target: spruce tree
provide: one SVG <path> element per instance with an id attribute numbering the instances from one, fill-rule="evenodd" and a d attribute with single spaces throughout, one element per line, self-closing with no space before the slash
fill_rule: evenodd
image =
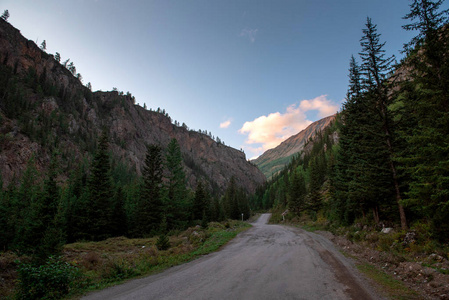
<path id="1" fill-rule="evenodd" d="M 148 145 L 142 176 L 141 194 L 137 204 L 136 219 L 136 234 L 140 236 L 148 236 L 157 232 L 162 221 L 163 212 L 162 191 L 162 180 L 163 172 L 162 149 L 156 145 Z"/>
<path id="2" fill-rule="evenodd" d="M 354 57 L 355 56 L 351 56 L 349 72 L 349 86 L 346 98 L 346 102 L 343 105 L 343 110 L 341 114 L 341 123 L 339 123 L 339 136 L 338 151 L 336 155 L 336 161 L 334 169 L 334 178 L 332 179 L 333 187 L 333 202 L 332 202 L 335 218 L 343 224 L 348 225 L 354 221 L 356 213 L 354 204 L 349 201 L 349 183 L 352 178 L 349 173 L 349 171 L 355 162 L 354 158 L 357 142 L 355 133 L 359 128 L 358 123 L 356 118 L 363 113 L 358 102 L 361 98 L 362 85 L 361 84 L 361 72 L 360 67 Z"/>
<path id="3" fill-rule="evenodd" d="M 113 190 L 110 172 L 111 170 L 109 153 L 108 152 L 108 137 L 106 131 L 103 131 L 98 143 L 98 147 L 93 160 L 87 184 L 88 184 L 89 196 L 88 219 L 90 226 L 90 235 L 93 240 L 101 240 L 112 236 L 112 208 Z"/>
<path id="4" fill-rule="evenodd" d="M 182 162 L 182 156 L 179 144 L 176 139 L 173 138 L 169 144 L 167 150 L 166 158 L 167 180 L 167 194 L 165 206 L 165 213 L 167 220 L 168 228 L 182 228 L 186 226 L 188 220 L 187 209 L 187 199 L 186 178 Z"/>
<path id="5" fill-rule="evenodd" d="M 209 202 L 208 195 L 206 190 L 202 181 L 199 181 L 196 188 L 192 208 L 192 216 L 194 220 L 202 220 L 207 214 L 208 216 Z"/>
<path id="6" fill-rule="evenodd" d="M 12 199 L 12 204 L 11 219 L 14 220 L 14 234 L 13 247 L 21 251 L 28 253 L 33 250 L 32 245 L 36 245 L 35 228 L 40 225 L 35 224 L 34 212 L 32 208 L 39 194 L 41 187 L 38 183 L 37 178 L 38 175 L 35 163 L 34 156 L 27 162 L 27 168 L 23 176 L 22 176 L 20 185 L 13 198 Z"/>
<path id="7" fill-rule="evenodd" d="M 408 68 L 407 80 L 400 82 L 401 90 L 395 102 L 395 107 L 401 107 L 396 112 L 402 123 L 401 130 L 401 137 L 408 146 L 397 159 L 404 164 L 409 180 L 407 196 L 407 206 L 421 217 L 432 219 L 432 227 L 435 237 L 443 241 L 448 241 L 449 229 L 447 221 L 449 214 L 449 145 L 448 137 L 449 133 L 449 61 L 448 57 L 449 49 L 449 32 L 447 28 L 448 18 L 448 10 L 440 11 L 439 8 L 444 1 L 415 0 L 410 6 L 411 10 L 404 18 L 413 22 L 403 27 L 407 30 L 418 30 L 418 35 L 405 45 L 405 51 L 409 54 L 404 61 L 404 66 Z"/>
<path id="8" fill-rule="evenodd" d="M 363 62 L 361 67 L 364 81 L 363 81 L 365 88 L 369 94 L 369 98 L 373 103 L 380 117 L 381 125 L 380 130 L 382 130 L 379 142 L 386 145 L 388 153 L 387 162 L 389 166 L 395 193 L 396 202 L 399 212 L 402 229 L 407 229 L 407 222 L 405 212 L 402 203 L 402 197 L 400 187 L 398 171 L 394 161 L 393 136 L 393 128 L 388 109 L 390 102 L 388 95 L 388 91 L 385 80 L 392 69 L 392 63 L 395 57 L 385 57 L 385 52 L 384 48 L 385 44 L 380 42 L 380 34 L 377 33 L 377 26 L 373 24 L 370 18 L 367 18 L 366 28 L 363 31 L 364 35 L 361 40 L 362 51 L 360 54 Z"/>
<path id="9" fill-rule="evenodd" d="M 320 156 L 314 156 L 309 166 L 310 181 L 309 186 L 309 200 L 307 205 L 309 210 L 316 213 L 321 208 L 322 202 L 321 188 L 323 183 L 322 176 L 322 171 L 320 167 L 320 163 L 319 160 Z"/>
<path id="10" fill-rule="evenodd" d="M 236 182 L 234 176 L 232 176 L 225 192 L 225 194 L 223 198 L 226 217 L 228 218 L 235 219 L 239 219 L 240 216 L 239 213 L 237 190 Z M 273 197 L 274 199 L 274 194 Z"/>
<path id="11" fill-rule="evenodd" d="M 89 208 L 89 195 L 87 185 L 87 162 L 82 162 L 69 178 L 68 183 L 68 187 L 64 192 L 62 198 L 63 220 L 65 227 L 65 232 L 67 236 L 67 242 L 71 243 L 80 240 L 87 240 L 91 239 L 89 232 L 90 232 L 90 225 L 88 212 Z"/>
<path id="12" fill-rule="evenodd" d="M 62 229 L 62 212 L 60 209 L 60 193 L 56 182 L 57 170 L 57 153 L 54 153 L 52 159 L 46 180 L 45 179 L 43 192 L 40 197 L 38 207 L 34 210 L 37 214 L 41 227 L 36 234 L 42 236 L 37 248 L 39 257 L 43 260 L 47 259 L 48 256 L 59 254 L 62 249 L 62 246 L 64 242 L 64 235 Z"/>
<path id="13" fill-rule="evenodd" d="M 12 215 L 13 210 L 12 206 L 11 195 L 13 194 L 11 190 L 3 190 L 3 183 L 2 178 L 0 172 L 0 228 L 3 228 L 0 231 L 0 250 L 7 250 L 11 244 L 14 237 L 14 227 L 12 222 L 13 220 L 13 213 Z"/>
<path id="14" fill-rule="evenodd" d="M 439 0 L 435 1 L 429 0 L 414 0 L 410 5 L 410 12 L 403 18 L 412 21 L 412 23 L 402 26 L 406 31 L 418 31 L 418 35 L 413 38 L 410 42 L 404 45 L 404 51 L 409 54 L 413 49 L 427 45 L 424 47 L 432 47 L 437 46 L 433 43 L 438 41 L 438 32 L 446 22 L 447 24 L 449 10 L 447 9 L 442 11 L 438 10 L 445 0 Z"/>
<path id="15" fill-rule="evenodd" d="M 126 213 L 125 208 L 125 196 L 123 192 L 122 186 L 119 185 L 116 189 L 112 205 L 113 205 L 112 210 L 112 236 L 126 236 L 128 232 L 128 225 Z"/>
<path id="16" fill-rule="evenodd" d="M 290 211 L 298 216 L 305 207 L 306 186 L 304 177 L 301 171 L 295 170 L 292 175 L 290 184 L 289 197 L 288 206 Z"/>
<path id="17" fill-rule="evenodd" d="M 10 15 L 8 10 L 4 10 L 4 11 L 0 18 L 4 20 L 5 21 L 7 21 Z"/>

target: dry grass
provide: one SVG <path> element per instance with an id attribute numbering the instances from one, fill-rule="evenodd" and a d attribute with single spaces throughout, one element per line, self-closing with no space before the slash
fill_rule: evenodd
<path id="1" fill-rule="evenodd" d="M 240 232 L 250 227 L 249 224 L 236 221 L 228 221 L 224 223 L 210 223 L 208 229 L 204 229 L 199 226 L 190 228 L 185 231 L 169 237 L 170 248 L 163 251 L 158 250 L 156 246 L 157 237 L 130 239 L 123 237 L 117 237 L 98 242 L 79 242 L 65 245 L 63 251 L 63 259 L 80 269 L 83 275 L 83 285 L 70 296 L 92 290 L 100 289 L 129 279 L 154 273 L 191 260 L 197 257 L 217 250 Z M 16 273 L 18 256 L 11 252 L 0 253 L 0 299 L 13 299 L 15 285 L 17 277 Z M 27 257 L 20 257 L 23 262 Z"/>

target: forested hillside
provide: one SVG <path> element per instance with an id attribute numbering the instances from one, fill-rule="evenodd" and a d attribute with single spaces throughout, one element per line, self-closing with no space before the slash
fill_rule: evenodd
<path id="1" fill-rule="evenodd" d="M 338 115 L 333 127 L 321 133 L 297 158 L 266 186 L 265 190 L 259 190 L 256 204 L 264 208 L 276 207 L 289 209 L 291 217 L 302 215 L 325 218 L 337 226 L 358 223 L 385 224 L 394 224 L 405 230 L 410 228 L 428 232 L 432 238 L 441 242 L 449 242 L 449 139 L 449 41 L 448 12 L 439 9 L 443 1 L 415 1 L 410 5 L 411 11 L 404 17 L 410 23 L 404 26 L 404 30 L 414 30 L 418 34 L 403 48 L 407 56 L 398 64 L 394 65 L 394 57 L 388 56 L 384 49 L 385 43 L 372 20 L 368 17 L 360 41 L 359 57 L 350 58 L 348 94 L 342 112 Z M 332 137 L 335 130 L 338 137 L 338 143 Z"/>
<path id="2" fill-rule="evenodd" d="M 7 20 L 9 15 L 6 10 L 0 20 L 0 251 L 11 250 L 43 259 L 52 254 L 58 254 L 63 243 L 81 240 L 102 240 L 114 236 L 146 237 L 184 229 L 191 225 L 204 224 L 229 218 L 249 218 L 249 195 L 266 179 L 257 168 L 246 160 L 243 152 L 227 146 L 218 138 L 214 139 L 210 132 L 189 130 L 186 125 L 172 120 L 163 109 L 149 110 L 136 104 L 133 95 L 115 90 L 108 92 L 92 92 L 90 83 L 83 85 L 81 76 L 69 58 L 61 63 L 61 54 L 47 54 L 43 43 L 40 48 L 32 41 L 26 39 Z"/>

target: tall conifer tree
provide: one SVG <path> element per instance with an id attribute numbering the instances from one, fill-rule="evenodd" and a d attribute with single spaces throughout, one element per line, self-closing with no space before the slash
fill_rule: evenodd
<path id="1" fill-rule="evenodd" d="M 163 216 L 162 187 L 163 168 L 162 149 L 156 145 L 148 145 L 142 176 L 141 194 L 137 204 L 136 219 L 136 234 L 140 236 L 147 236 L 155 233 L 159 231 Z"/>
<path id="2" fill-rule="evenodd" d="M 407 205 L 416 213 L 423 217 L 432 219 L 434 235 L 443 241 L 447 241 L 449 234 L 449 226 L 447 222 L 449 215 L 449 73 L 449 61 L 448 57 L 449 49 L 448 10 L 438 10 L 444 1 L 414 0 L 410 7 L 410 13 L 404 17 L 413 22 L 403 27 L 407 30 L 418 30 L 418 35 L 405 45 L 405 51 L 409 54 L 403 63 L 409 71 L 407 80 L 400 82 L 401 90 L 395 104 L 399 108 L 397 117 L 402 120 L 401 137 L 407 146 L 398 159 L 405 164 L 410 181 L 407 194 Z"/>
<path id="3" fill-rule="evenodd" d="M 292 175 L 290 184 L 289 197 L 288 206 L 290 210 L 298 216 L 305 207 L 305 203 L 306 189 L 305 180 L 303 174 L 299 170 L 295 170 Z"/>
<path id="4" fill-rule="evenodd" d="M 405 212 L 402 203 L 402 197 L 400 188 L 398 171 L 393 158 L 394 154 L 393 143 L 393 130 L 388 109 L 390 102 L 388 95 L 388 91 L 385 80 L 392 69 L 392 63 L 395 57 L 385 57 L 384 43 L 380 43 L 380 34 L 377 33 L 377 26 L 373 24 L 370 18 L 367 18 L 366 28 L 363 31 L 364 35 L 361 40 L 362 51 L 360 54 L 363 62 L 362 67 L 362 73 L 364 76 L 364 81 L 365 87 L 370 98 L 380 117 L 381 125 L 380 129 L 383 135 L 378 142 L 386 144 L 388 154 L 387 158 L 394 188 L 396 201 L 399 212 L 402 229 L 407 229 L 407 222 Z"/>
<path id="5" fill-rule="evenodd" d="M 101 240 L 112 236 L 112 206 L 113 190 L 110 172 L 111 170 L 109 153 L 108 152 L 108 135 L 104 130 L 98 142 L 98 146 L 93 160 L 88 181 L 89 196 L 88 219 L 90 226 L 90 232 L 92 240 Z"/>
<path id="6" fill-rule="evenodd" d="M 167 150 L 166 159 L 167 179 L 167 196 L 165 205 L 167 226 L 170 228 L 182 228 L 186 226 L 188 220 L 187 209 L 187 200 L 186 179 L 182 161 L 182 156 L 179 144 L 176 139 L 173 138 L 169 144 Z"/>

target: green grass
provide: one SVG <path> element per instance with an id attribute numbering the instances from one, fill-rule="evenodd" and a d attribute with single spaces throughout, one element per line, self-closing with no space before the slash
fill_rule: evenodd
<path id="1" fill-rule="evenodd" d="M 70 249 L 75 249 L 81 252 L 85 252 L 94 249 L 98 250 L 101 249 L 102 257 L 95 257 L 91 259 L 98 262 L 91 269 L 84 267 L 82 268 L 86 277 L 90 284 L 87 286 L 72 292 L 70 297 L 75 298 L 84 293 L 102 289 L 114 285 L 121 283 L 130 279 L 141 277 L 161 272 L 171 267 L 185 263 L 218 250 L 226 244 L 238 234 L 248 229 L 252 226 L 245 222 L 231 221 L 228 229 L 222 224 L 216 223 L 206 230 L 193 228 L 189 232 L 196 231 L 201 233 L 205 241 L 193 241 L 194 245 L 190 248 L 185 248 L 185 242 L 181 242 L 179 237 L 171 237 L 172 248 L 166 251 L 157 251 L 152 245 L 155 239 L 130 239 L 120 238 L 115 241 L 90 242 L 86 243 L 78 243 L 74 245 L 69 245 Z M 129 247 L 137 247 L 142 249 L 142 245 L 147 245 L 148 252 L 141 251 L 137 254 L 132 255 L 128 255 Z M 83 260 L 80 256 L 79 261 Z"/>
<path id="2" fill-rule="evenodd" d="M 125 237 L 117 237 L 98 242 L 79 242 L 65 245 L 61 261 L 66 262 L 80 273 L 79 278 L 70 285 L 70 289 L 66 299 L 77 299 L 83 294 L 118 284 L 128 280 L 161 272 L 171 267 L 188 262 L 207 254 L 217 251 L 240 233 L 252 227 L 249 223 L 232 220 L 220 223 L 214 222 L 209 223 L 207 229 L 199 227 L 192 227 L 182 232 L 177 232 L 169 237 L 170 248 L 166 250 L 160 250 L 156 247 L 157 237 L 134 239 L 129 239 Z M 0 299 L 15 299 L 15 293 L 19 291 L 16 273 L 18 267 L 15 261 L 20 258 L 26 261 L 25 257 L 19 257 L 10 253 L 0 253 L 0 276 L 5 279 L 0 286 Z"/>
<path id="3" fill-rule="evenodd" d="M 397 299 L 401 300 L 412 299 L 419 299 L 419 294 L 411 290 L 407 287 L 400 281 L 395 279 L 391 276 L 384 272 L 379 270 L 374 266 L 367 263 L 362 264 L 356 264 L 357 269 L 363 273 L 369 278 L 376 282 L 382 291 L 386 293 L 390 299 Z"/>

